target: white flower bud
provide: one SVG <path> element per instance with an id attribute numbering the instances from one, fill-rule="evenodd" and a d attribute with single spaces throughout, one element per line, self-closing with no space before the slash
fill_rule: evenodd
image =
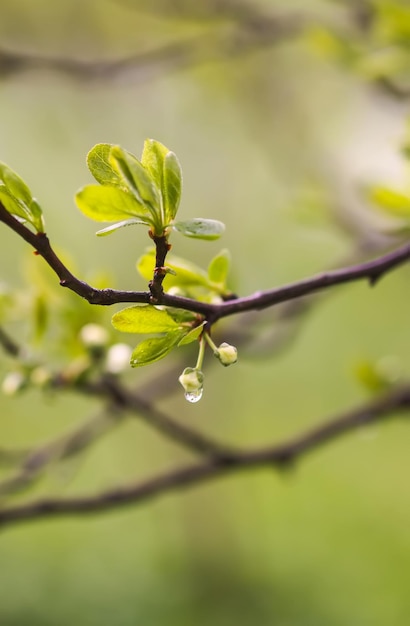
<path id="1" fill-rule="evenodd" d="M 27 383 L 27 379 L 25 375 L 21 372 L 17 371 L 13 371 L 8 373 L 5 377 L 2 383 L 2 390 L 5 395 L 12 396 L 24 388 Z"/>
<path id="2" fill-rule="evenodd" d="M 84 345 L 89 348 L 101 348 L 107 345 L 109 339 L 109 335 L 107 330 L 102 326 L 94 323 L 90 323 L 85 325 L 81 329 L 80 334 L 80 338 Z"/>
<path id="3" fill-rule="evenodd" d="M 224 366 L 228 366 L 232 364 L 236 363 L 237 359 L 238 359 L 236 347 L 224 342 L 219 346 L 217 350 L 214 354 Z"/>
<path id="4" fill-rule="evenodd" d="M 204 376 L 202 372 L 195 368 L 185 368 L 179 378 L 179 382 L 183 387 L 185 391 L 185 397 L 188 401 L 193 403 L 198 401 L 202 398 Z"/>
<path id="5" fill-rule="evenodd" d="M 128 344 L 122 343 L 117 343 L 110 347 L 107 352 L 105 368 L 107 372 L 114 374 L 118 374 L 125 370 L 130 364 L 130 360 L 132 352 L 131 348 Z"/>

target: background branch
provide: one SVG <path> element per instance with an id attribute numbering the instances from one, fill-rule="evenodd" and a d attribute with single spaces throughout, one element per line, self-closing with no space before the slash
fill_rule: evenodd
<path id="1" fill-rule="evenodd" d="M 122 506 L 140 503 L 165 493 L 201 483 L 214 478 L 245 469 L 255 469 L 265 466 L 275 467 L 281 469 L 298 460 L 304 455 L 363 425 L 372 424 L 395 415 L 408 412 L 410 408 L 410 385 L 392 390 L 386 395 L 358 408 L 331 419 L 284 443 L 254 450 L 238 451 L 229 458 L 214 457 L 175 469 L 151 478 L 85 497 L 78 497 L 51 499 L 42 499 L 11 507 L 0 509 L 0 526 L 20 522 L 50 517 L 82 515 L 115 509 Z"/>

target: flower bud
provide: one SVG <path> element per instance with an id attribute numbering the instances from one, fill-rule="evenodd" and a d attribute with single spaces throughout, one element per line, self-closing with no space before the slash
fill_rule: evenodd
<path id="1" fill-rule="evenodd" d="M 102 326 L 98 324 L 90 323 L 85 325 L 81 329 L 80 334 L 80 338 L 83 343 L 86 347 L 91 349 L 96 348 L 102 348 L 106 346 L 109 340 L 109 335 L 106 329 Z"/>
<path id="2" fill-rule="evenodd" d="M 236 363 L 237 359 L 238 359 L 236 347 L 224 342 L 219 346 L 217 350 L 214 354 L 224 366 L 228 366 L 232 364 Z"/>
<path id="3" fill-rule="evenodd" d="M 18 371 L 12 371 L 7 374 L 4 379 L 1 386 L 2 391 L 5 395 L 12 396 L 16 394 L 21 390 L 27 386 L 27 378 L 22 372 Z"/>
<path id="4" fill-rule="evenodd" d="M 185 368 L 179 378 L 179 382 L 183 387 L 185 391 L 185 398 L 190 402 L 196 402 L 201 399 L 202 395 L 204 375 L 201 371 L 195 368 L 191 368 L 187 367 L 189 368 Z"/>
<path id="5" fill-rule="evenodd" d="M 122 343 L 117 343 L 111 346 L 107 352 L 105 368 L 108 373 L 115 374 L 119 374 L 125 369 L 129 367 L 132 350 L 128 344 Z"/>

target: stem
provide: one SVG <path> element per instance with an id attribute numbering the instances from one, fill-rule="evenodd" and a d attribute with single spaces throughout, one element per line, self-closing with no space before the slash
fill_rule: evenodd
<path id="1" fill-rule="evenodd" d="M 218 354 L 219 351 L 217 346 L 216 345 L 213 341 L 209 334 L 205 332 L 204 335 L 206 341 L 212 350 L 214 354 Z"/>
<path id="2" fill-rule="evenodd" d="M 163 288 L 162 284 L 167 272 L 166 273 L 165 262 L 166 256 L 172 246 L 168 242 L 168 235 L 166 231 L 160 236 L 153 234 L 150 230 L 150 236 L 154 242 L 156 247 L 156 259 L 153 278 L 150 282 L 149 285 L 151 296 L 150 300 L 152 304 L 156 304 L 162 299 L 163 293 Z"/>
<path id="3" fill-rule="evenodd" d="M 199 341 L 199 351 L 197 361 L 195 368 L 197 370 L 201 371 L 203 363 L 205 351 L 205 342 L 202 336 L 201 337 Z"/>

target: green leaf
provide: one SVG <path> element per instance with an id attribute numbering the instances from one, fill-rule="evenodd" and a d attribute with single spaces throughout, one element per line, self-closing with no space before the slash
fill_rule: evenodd
<path id="1" fill-rule="evenodd" d="M 157 141 L 152 139 L 145 139 L 141 160 L 141 163 L 147 171 L 158 188 L 162 190 L 163 186 L 164 161 L 169 151 L 164 145 Z"/>
<path id="2" fill-rule="evenodd" d="M 90 171 L 96 180 L 102 185 L 123 186 L 122 178 L 116 170 L 112 166 L 110 162 L 110 153 L 113 146 L 112 144 L 102 143 L 94 146 L 89 152 L 87 156 L 87 164 Z"/>
<path id="3" fill-rule="evenodd" d="M 203 239 L 208 240 L 213 240 L 219 238 L 225 230 L 225 225 L 220 221 L 211 219 L 195 218 L 193 219 L 174 223 L 173 228 L 184 235 L 188 237 Z"/>
<path id="4" fill-rule="evenodd" d="M 98 231 L 96 233 L 97 236 L 106 236 L 110 234 L 123 227 L 134 225 L 143 225 L 148 226 L 147 222 L 142 221 L 137 219 L 128 219 L 130 220 L 125 220 L 112 225 Z"/>
<path id="5" fill-rule="evenodd" d="M 4 206 L 8 212 L 17 217 L 32 224 L 38 232 L 44 232 L 45 225 L 41 208 L 28 187 L 22 179 L 12 170 L 5 164 L 0 162 L 0 198 Z"/>
<path id="6" fill-rule="evenodd" d="M 18 202 L 8 190 L 5 185 L 0 183 L 0 200 L 8 212 L 16 217 L 20 218 L 22 222 L 28 221 L 29 217 L 28 211 L 25 209 L 24 205 L 20 205 Z"/>
<path id="7" fill-rule="evenodd" d="M 153 181 L 161 192 L 166 223 L 170 223 L 174 219 L 178 209 L 180 200 L 182 184 L 182 173 L 180 164 L 175 154 L 158 141 L 151 139 L 147 139 L 144 144 L 141 162 L 144 167 L 149 173 Z"/>
<path id="8" fill-rule="evenodd" d="M 207 274 L 198 266 L 174 255 L 167 256 L 167 265 L 176 275 L 168 274 L 165 279 L 166 287 L 177 286 L 198 286 L 209 287 L 209 282 Z M 141 276 L 147 281 L 151 280 L 155 266 L 155 250 L 151 250 L 140 258 L 137 263 L 137 269 Z"/>
<path id="9" fill-rule="evenodd" d="M 112 221 L 123 220 L 131 216 L 150 223 L 151 215 L 144 205 L 139 203 L 134 196 L 116 187 L 93 185 L 87 185 L 78 191 L 75 198 L 78 207 L 86 216 L 96 221 Z"/>
<path id="10" fill-rule="evenodd" d="M 382 187 L 375 187 L 370 190 L 370 199 L 376 204 L 388 213 L 396 217 L 408 219 L 410 218 L 410 195 L 405 194 L 394 190 Z"/>
<path id="11" fill-rule="evenodd" d="M 138 367 L 148 365 L 157 361 L 165 357 L 171 350 L 175 348 L 183 335 L 180 331 L 169 332 L 164 337 L 150 338 L 143 341 L 138 344 L 132 353 L 130 362 L 132 367 Z"/>
<path id="12" fill-rule="evenodd" d="M 156 333 L 167 333 L 181 328 L 168 314 L 165 310 L 158 309 L 151 305 L 143 305 L 129 307 L 122 310 L 113 315 L 112 319 L 112 323 L 115 328 L 120 331 L 125 332 L 141 334 Z"/>
<path id="13" fill-rule="evenodd" d="M 168 152 L 165 158 L 164 163 L 163 185 L 162 189 L 164 206 L 166 221 L 171 222 L 176 216 L 179 206 L 182 189 L 182 170 L 179 162 L 176 156 L 173 152 Z"/>
<path id="14" fill-rule="evenodd" d="M 178 343 L 178 346 L 181 346 L 186 345 L 195 341 L 199 338 L 203 331 L 203 328 L 206 322 L 204 321 L 201 325 L 196 327 L 183 336 Z"/>
<path id="15" fill-rule="evenodd" d="M 223 289 L 225 288 L 230 266 L 230 253 L 227 249 L 223 250 L 217 255 L 212 259 L 208 267 L 208 276 L 210 281 L 216 284 L 219 288 Z"/>
<path id="16" fill-rule="evenodd" d="M 113 168 L 122 178 L 124 183 L 135 196 L 139 202 L 148 206 L 152 213 L 153 209 L 160 217 L 161 202 L 158 189 L 151 178 L 149 174 L 135 156 L 124 150 L 119 146 L 113 146 L 110 152 L 109 161 Z"/>

